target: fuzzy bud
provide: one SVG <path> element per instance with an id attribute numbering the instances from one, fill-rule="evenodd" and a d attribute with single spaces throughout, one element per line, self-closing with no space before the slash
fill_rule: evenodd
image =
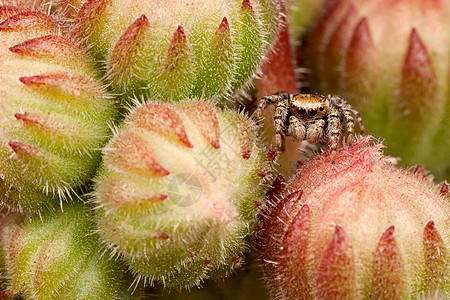
<path id="1" fill-rule="evenodd" d="M 450 83 L 450 2 L 446 0 L 336 0 L 327 2 L 321 16 L 317 20 L 307 40 L 304 60 L 305 66 L 311 69 L 312 90 L 324 94 L 340 94 L 361 112 L 364 121 L 371 133 L 385 138 L 388 154 L 402 157 L 402 162 L 406 165 L 420 163 L 438 173 L 443 172 L 450 167 L 450 158 L 448 151 L 450 144 L 450 122 L 449 115 Z"/>
<path id="2" fill-rule="evenodd" d="M 195 97 L 229 96 L 249 80 L 256 70 L 275 34 L 277 26 L 277 7 L 275 0 L 266 1 L 256 0 L 230 0 L 193 2 L 160 0 L 156 1 L 139 1 L 139 4 L 122 0 L 87 0 L 80 9 L 74 24 L 74 33 L 81 38 L 86 38 L 97 58 L 106 61 L 106 73 L 116 91 L 130 95 L 144 93 L 157 100 L 178 99 L 180 94 L 186 98 Z"/>
<path id="3" fill-rule="evenodd" d="M 2 225 L 0 237 L 0 255 L 2 282 L 6 287 L 5 294 L 10 297 L 20 295 L 25 299 L 122 299 L 129 294 L 127 290 L 131 283 L 131 274 L 127 273 L 127 267 L 123 262 L 109 259 L 109 253 L 104 251 L 100 243 L 98 234 L 94 234 L 95 224 L 92 217 L 92 213 L 81 204 L 70 205 L 64 212 L 59 212 L 42 215 L 42 220 L 38 218 L 31 221 L 19 221 L 19 217 L 13 215 L 7 216 L 6 224 Z"/>
<path id="4" fill-rule="evenodd" d="M 272 162 L 257 133 L 257 127 L 252 119 L 243 114 L 228 110 L 218 110 L 208 103 L 193 100 L 188 102 L 173 105 L 151 102 L 141 105 L 132 111 L 119 131 L 104 149 L 104 163 L 101 167 L 95 189 L 94 201 L 97 207 L 97 223 L 103 237 L 108 246 L 121 254 L 130 265 L 139 278 L 146 278 L 144 282 L 161 283 L 167 286 L 188 287 L 199 284 L 207 276 L 225 277 L 238 265 L 252 235 L 259 203 L 263 198 L 266 187 L 275 173 L 273 169 Z"/>
<path id="5" fill-rule="evenodd" d="M 271 205 L 266 209 L 259 242 L 259 252 L 266 280 L 274 296 L 284 299 L 393 299 L 431 297 L 439 295 L 443 298 L 450 296 L 449 260 L 450 232 L 450 203 L 447 196 L 442 196 L 428 177 L 396 167 L 380 151 L 381 145 L 369 145 L 369 136 L 348 148 L 336 152 L 333 165 L 331 153 L 323 153 L 304 163 L 293 177 L 269 196 Z"/>
<path id="6" fill-rule="evenodd" d="M 107 123 L 113 120 L 116 114 L 112 101 L 105 97 L 104 87 L 94 78 L 95 73 L 89 58 L 77 44 L 68 39 L 57 34 L 60 28 L 57 22 L 43 13 L 0 6 L 0 95 L 3 100 L 0 107 L 0 200 L 2 204 L 17 211 L 35 211 L 50 206 L 67 197 L 72 197 L 73 191 L 82 185 L 93 175 L 100 160 L 100 149 L 106 141 L 110 131 Z"/>

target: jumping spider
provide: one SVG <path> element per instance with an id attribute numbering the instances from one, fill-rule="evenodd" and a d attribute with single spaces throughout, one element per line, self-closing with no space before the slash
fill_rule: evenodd
<path id="1" fill-rule="evenodd" d="M 340 139 L 345 136 L 345 127 L 347 132 L 347 143 L 352 144 L 354 136 L 354 115 L 358 124 L 361 134 L 364 134 L 364 128 L 360 114 L 343 99 L 334 95 L 323 96 L 318 94 L 299 94 L 293 95 L 286 92 L 280 92 L 270 96 L 262 97 L 258 105 L 256 112 L 257 117 L 261 117 L 263 111 L 268 104 L 275 104 L 275 111 L 273 116 L 275 128 L 275 142 L 278 148 L 282 148 L 282 136 L 292 136 L 296 141 L 306 140 L 313 145 L 322 140 L 326 140 L 329 148 L 332 152 L 333 158 L 338 147 Z"/>

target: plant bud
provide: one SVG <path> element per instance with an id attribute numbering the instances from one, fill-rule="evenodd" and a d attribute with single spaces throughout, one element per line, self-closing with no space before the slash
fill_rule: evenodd
<path id="1" fill-rule="evenodd" d="M 398 168 L 389 162 L 390 158 L 384 156 L 380 150 L 382 145 L 369 145 L 369 136 L 350 147 L 337 152 L 333 164 L 331 153 L 323 153 L 304 163 L 287 183 L 280 183 L 272 192 L 263 223 L 259 243 L 259 252 L 266 281 L 271 288 L 273 296 L 283 299 L 393 299 L 439 297 L 447 299 L 450 295 L 449 239 L 450 235 L 450 203 L 448 197 L 441 192 L 419 168 L 414 172 Z"/>
<path id="2" fill-rule="evenodd" d="M 106 74 L 116 92 L 131 95 L 144 93 L 155 99 L 166 101 L 170 99 L 197 97 L 229 96 L 247 82 L 255 72 L 276 33 L 278 12 L 276 0 L 229 0 L 192 2 L 167 0 L 130 2 L 122 0 L 87 0 L 80 9 L 74 24 L 74 34 L 87 40 L 97 58 L 105 61 Z"/>
<path id="3" fill-rule="evenodd" d="M 110 260 L 109 253 L 104 251 L 100 243 L 98 234 L 94 234 L 95 226 L 91 213 L 81 204 L 73 204 L 62 212 L 53 212 L 42 216 L 42 220 L 38 218 L 31 221 L 14 221 L 12 216 L 7 216 L 11 220 L 2 225 L 0 239 L 0 248 L 2 284 L 6 285 L 5 294 L 10 297 L 19 295 L 26 299 L 124 299 L 129 296 L 128 289 L 131 283 L 126 264 L 118 260 Z"/>
<path id="4" fill-rule="evenodd" d="M 3 205 L 18 211 L 34 211 L 51 206 L 59 200 L 72 197 L 75 190 L 93 176 L 100 159 L 100 149 L 107 140 L 110 130 L 107 123 L 117 116 L 111 100 L 106 98 L 104 88 L 94 77 L 95 73 L 89 58 L 79 46 L 70 40 L 58 34 L 60 27 L 56 21 L 41 12 L 29 11 L 11 7 L 0 6 L 0 96 L 2 100 L 0 106 L 0 200 Z"/>
<path id="5" fill-rule="evenodd" d="M 445 170 L 450 168 L 450 156 L 448 152 L 450 145 L 450 84 L 450 2 L 446 0 L 336 0 L 325 3 L 326 7 L 313 28 L 306 42 L 305 66 L 311 69 L 312 90 L 325 94 L 339 94 L 347 99 L 354 106 L 359 109 L 370 133 L 384 137 L 388 153 L 402 158 L 402 163 L 406 165 L 419 163 L 431 169 L 442 178 Z"/>
<path id="6" fill-rule="evenodd" d="M 151 102 L 139 106 L 130 113 L 125 122 L 105 148 L 103 162 L 97 180 L 94 199 L 97 209 L 97 221 L 100 232 L 108 246 L 122 255 L 139 278 L 144 278 L 144 282 L 162 283 L 166 286 L 189 287 L 196 285 L 209 276 L 224 277 L 242 263 L 242 254 L 248 249 L 256 219 L 256 214 L 267 185 L 275 174 L 270 156 L 257 133 L 255 122 L 244 114 L 228 110 L 218 110 L 208 103 L 193 100 L 174 105 Z"/>

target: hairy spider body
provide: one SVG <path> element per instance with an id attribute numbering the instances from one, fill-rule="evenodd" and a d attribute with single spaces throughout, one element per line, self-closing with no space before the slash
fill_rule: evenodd
<path id="1" fill-rule="evenodd" d="M 258 117 L 262 117 L 262 112 L 268 104 L 275 104 L 275 111 L 273 116 L 275 128 L 275 143 L 279 149 L 282 145 L 283 136 L 291 136 L 296 140 L 307 140 L 310 144 L 314 144 L 325 139 L 328 143 L 329 148 L 334 154 L 337 149 L 341 138 L 345 136 L 345 129 L 347 133 L 347 143 L 352 144 L 354 135 L 354 123 L 356 118 L 361 134 L 364 134 L 364 128 L 360 114 L 343 99 L 334 95 L 325 96 L 317 94 L 299 94 L 293 95 L 286 92 L 280 92 L 273 95 L 261 98 L 260 102 L 255 113 Z"/>

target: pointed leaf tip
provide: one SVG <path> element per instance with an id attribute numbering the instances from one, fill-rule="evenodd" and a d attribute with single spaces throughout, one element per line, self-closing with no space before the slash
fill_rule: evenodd
<path id="1" fill-rule="evenodd" d="M 353 248 L 343 228 L 336 224 L 334 234 L 332 239 L 328 246 L 324 252 L 316 277 L 316 284 L 314 294 L 321 299 L 357 299 L 357 293 L 355 268 Z"/>
<path id="2" fill-rule="evenodd" d="M 436 101 L 439 101 L 438 93 L 435 92 L 438 85 L 436 73 L 430 56 L 426 46 L 423 42 L 415 28 L 413 28 L 410 35 L 409 45 L 402 69 L 400 87 L 400 92 L 398 102 L 399 107 L 402 109 L 408 108 L 409 114 L 415 119 L 423 120 L 434 115 L 428 112 L 432 111 Z"/>
<path id="3" fill-rule="evenodd" d="M 81 96 L 87 95 L 89 100 L 93 98 L 101 97 L 101 87 L 94 79 L 84 75 L 74 73 L 60 72 L 55 72 L 53 73 L 43 73 L 34 76 L 20 77 L 18 80 L 28 88 L 42 95 L 47 99 L 78 109 L 85 107 L 86 103 Z"/>
<path id="4" fill-rule="evenodd" d="M 135 21 L 137 24 L 141 24 L 150 25 L 149 22 L 149 21 L 145 14 L 143 14 Z"/>
<path id="5" fill-rule="evenodd" d="M 285 294 L 282 296 L 289 299 L 293 299 L 299 297 L 307 299 L 310 294 L 310 287 L 308 283 L 307 266 L 307 261 L 308 241 L 311 224 L 311 213 L 308 205 L 304 204 L 301 208 L 288 227 L 285 234 L 281 245 L 282 249 L 280 256 L 280 268 L 283 284 L 287 287 L 283 289 Z"/>
<path id="6" fill-rule="evenodd" d="M 203 137 L 216 149 L 220 149 L 220 141 L 219 143 L 220 132 L 219 123 L 216 111 L 212 106 L 206 103 L 198 102 L 189 102 L 184 105 L 184 112 L 191 120 L 196 126 L 199 130 Z"/>
<path id="7" fill-rule="evenodd" d="M 363 17 L 357 24 L 352 34 L 346 55 L 345 63 L 344 82 L 347 89 L 355 91 L 358 94 L 364 95 L 375 90 L 379 82 L 379 77 L 381 70 L 378 50 L 375 45 L 372 37 L 371 32 L 367 18 Z M 360 74 L 365 74 L 365 76 L 360 76 Z"/>
<path id="8" fill-rule="evenodd" d="M 111 152 L 111 155 L 106 158 L 111 163 L 115 166 L 129 173 L 147 178 L 162 177 L 167 176 L 171 173 L 158 163 L 154 156 L 154 151 L 152 146 L 144 139 L 139 135 L 135 133 L 131 133 L 116 140 L 114 145 L 115 151 Z"/>
<path id="9" fill-rule="evenodd" d="M 230 29 L 228 21 L 226 17 L 224 17 L 215 33 L 214 42 L 213 46 L 216 50 L 217 51 L 223 51 L 228 52 L 231 44 L 231 36 Z"/>
<path id="10" fill-rule="evenodd" d="M 415 28 L 413 28 L 410 35 L 409 45 L 405 61 L 404 68 L 406 71 L 410 69 L 415 72 L 419 72 L 421 70 L 418 68 L 426 68 L 422 70 L 423 74 L 429 76 L 436 77 L 435 76 L 431 60 L 425 44 L 423 42 Z"/>
<path id="11" fill-rule="evenodd" d="M 174 71 L 183 70 L 191 63 L 189 59 L 190 55 L 189 45 L 188 44 L 186 35 L 182 26 L 180 24 L 174 34 L 168 49 L 167 54 L 166 62 L 164 66 L 164 72 L 168 72 L 165 76 L 172 76 L 170 71 Z M 174 79 L 169 80 L 167 77 L 166 80 L 173 81 Z M 177 74 L 177 79 L 178 80 L 180 79 Z"/>
<path id="12" fill-rule="evenodd" d="M 143 13 L 139 18 L 134 21 L 125 31 L 118 41 L 115 46 L 115 51 L 126 51 L 134 45 L 139 44 L 139 40 L 142 31 L 150 27 L 149 19 Z"/>
<path id="13" fill-rule="evenodd" d="M 13 116 L 18 120 L 23 121 L 25 123 L 31 123 L 38 124 L 39 122 L 35 119 L 31 117 L 28 113 L 20 114 L 22 113 L 17 113 Z"/>
<path id="14" fill-rule="evenodd" d="M 382 234 L 374 255 L 372 274 L 373 272 L 373 278 L 372 282 L 373 292 L 372 297 L 375 299 L 399 299 L 402 295 L 405 289 L 405 277 L 406 271 L 403 263 L 402 258 L 394 237 L 395 227 L 392 225 Z"/>
<path id="15" fill-rule="evenodd" d="M 449 185 L 445 182 L 443 183 L 442 184 L 442 185 L 440 189 L 440 195 L 444 197 L 448 197 L 449 195 Z"/>
<path id="16" fill-rule="evenodd" d="M 120 37 L 115 45 L 110 57 L 108 59 L 107 63 L 110 68 L 108 72 L 112 75 L 111 78 L 119 84 L 127 86 L 126 80 L 130 80 L 130 78 L 134 76 L 134 70 L 140 57 L 139 53 L 144 51 L 140 50 L 147 45 L 144 41 L 151 35 L 149 19 L 143 14 L 131 24 Z"/>
<path id="17" fill-rule="evenodd" d="M 39 151 L 35 148 L 31 146 L 18 142 L 11 141 L 9 142 L 8 143 L 9 147 L 18 155 L 22 155 L 37 154 L 38 152 Z"/>
<path id="18" fill-rule="evenodd" d="M 164 105 L 154 104 L 149 104 L 137 112 L 133 117 L 133 121 L 136 127 L 156 133 L 181 143 L 187 147 L 192 148 L 194 147 L 188 138 L 183 122 L 175 108 L 172 108 Z"/>
<path id="19" fill-rule="evenodd" d="M 242 10 L 247 9 L 251 10 L 252 12 L 253 10 L 253 8 L 250 2 L 250 0 L 243 0 L 242 5 L 241 3 L 241 8 Z"/>
<path id="20" fill-rule="evenodd" d="M 424 229 L 423 240 L 425 264 L 424 289 L 428 292 L 430 292 L 444 288 L 450 284 L 450 279 L 445 275 L 450 273 L 450 254 L 444 242 L 435 225 L 434 221 L 430 220 L 426 225 Z"/>
<path id="21" fill-rule="evenodd" d="M 218 31 L 220 30 L 222 31 L 229 32 L 230 30 L 229 24 L 227 18 L 225 17 L 224 16 L 219 26 Z"/>
<path id="22" fill-rule="evenodd" d="M 5 32 L 12 31 L 17 32 L 31 30 L 43 30 L 47 32 L 53 32 L 56 34 L 58 30 L 58 23 L 54 19 L 43 13 L 35 11 L 24 11 L 16 14 L 8 18 L 0 24 L 0 30 Z"/>
<path id="23" fill-rule="evenodd" d="M 10 47 L 9 50 L 14 53 L 22 56 L 26 56 L 41 59 L 48 59 L 65 65 L 70 64 L 78 65 L 83 64 L 86 60 L 84 59 L 85 55 L 84 53 L 75 43 L 68 39 L 60 36 L 50 35 L 34 38 L 17 45 Z"/>
<path id="24" fill-rule="evenodd" d="M 284 21 L 280 21 L 282 25 L 279 26 L 277 36 L 267 56 L 267 60 L 261 67 L 262 77 L 257 81 L 258 99 L 265 95 L 273 94 L 279 91 L 285 91 L 294 94 L 298 91 L 296 73 L 295 75 L 294 58 L 291 49 L 291 45 L 289 35 L 289 30 L 288 26 Z"/>
<path id="25" fill-rule="evenodd" d="M 174 34 L 173 38 L 171 42 L 171 46 L 174 47 L 181 44 L 185 44 L 187 40 L 186 37 L 186 35 L 182 26 L 180 24 L 177 28 L 177 29 Z"/>

